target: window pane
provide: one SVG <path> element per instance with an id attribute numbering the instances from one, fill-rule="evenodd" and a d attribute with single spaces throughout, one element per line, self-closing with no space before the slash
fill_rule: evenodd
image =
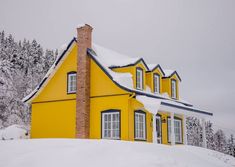
<path id="1" fill-rule="evenodd" d="M 119 113 L 115 112 L 111 113 L 111 112 L 109 113 L 102 113 L 103 117 L 103 128 L 102 130 L 104 133 L 103 137 L 106 138 L 115 139 L 119 138 Z"/>
<path id="2" fill-rule="evenodd" d="M 145 114 L 139 113 L 135 113 L 135 138 L 138 139 L 145 139 Z"/>

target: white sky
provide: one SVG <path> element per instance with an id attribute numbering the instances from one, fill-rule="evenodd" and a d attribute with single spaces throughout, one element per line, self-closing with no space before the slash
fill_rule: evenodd
<path id="1" fill-rule="evenodd" d="M 132 57 L 143 57 L 148 63 L 159 63 L 164 68 L 176 69 L 180 75 L 182 79 L 180 94 L 182 98 L 192 103 L 196 106 L 214 113 L 215 128 L 224 128 L 224 130 L 235 133 L 235 104 L 234 106 L 235 92 L 234 84 L 235 68 L 235 4 L 235 0 L 183 0 L 179 1 L 175 0 L 170 1 L 166 0 L 159 1 L 157 0 L 103 0 L 95 1 L 87 0 L 85 1 L 73 0 L 1 0 L 0 13 L 0 31 L 4 30 L 8 33 L 12 33 L 17 40 L 25 38 L 30 39 L 34 38 L 46 48 L 55 49 L 68 42 L 76 35 L 76 25 L 84 22 L 92 25 L 94 29 L 93 34 L 93 41 L 103 46 L 128 55 Z"/>

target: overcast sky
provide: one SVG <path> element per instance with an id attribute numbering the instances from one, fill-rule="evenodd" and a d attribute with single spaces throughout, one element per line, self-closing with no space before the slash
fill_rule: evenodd
<path id="1" fill-rule="evenodd" d="M 158 63 L 164 68 L 177 70 L 182 79 L 180 94 L 182 98 L 192 103 L 196 106 L 214 113 L 213 120 L 215 123 L 216 128 L 223 128 L 228 132 L 235 133 L 235 50 L 235 0 L 184 0 L 180 1 L 174 0 L 170 1 L 164 0 L 160 1 L 156 0 L 101 0 L 97 1 L 85 0 L 84 1 L 74 0 L 1 0 L 0 11 L 0 31 L 4 29 L 6 33 L 11 33 L 17 40 L 25 38 L 30 39 L 35 39 L 42 44 L 44 48 L 54 49 L 59 48 L 62 44 L 67 43 L 76 35 L 76 26 L 81 23 L 87 23 L 93 26 L 93 42 L 106 47 L 133 57 L 143 57 L 148 63 Z"/>

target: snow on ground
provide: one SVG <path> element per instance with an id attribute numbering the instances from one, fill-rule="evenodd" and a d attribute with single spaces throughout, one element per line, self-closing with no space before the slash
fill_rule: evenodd
<path id="1" fill-rule="evenodd" d="M 8 127 L 3 129 L 0 129 L 0 140 L 7 140 L 20 139 L 24 139 L 28 138 L 29 135 L 27 130 L 26 127 L 19 125 L 12 125 Z"/>
<path id="2" fill-rule="evenodd" d="M 235 158 L 221 153 L 197 147 L 187 146 L 170 146 L 150 143 L 138 142 L 113 141 L 109 140 L 93 140 L 71 139 L 31 139 L 27 140 L 16 140 L 0 141 L 0 166 L 3 167 L 73 167 L 77 166 L 86 167 L 174 167 L 235 167 Z"/>

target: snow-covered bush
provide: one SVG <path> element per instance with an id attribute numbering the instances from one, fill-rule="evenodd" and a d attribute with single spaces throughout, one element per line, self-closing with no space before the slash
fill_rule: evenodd
<path id="1" fill-rule="evenodd" d="M 25 126 L 17 125 L 12 125 L 8 127 L 3 129 L 0 129 L 0 140 L 8 140 L 21 139 L 25 139 L 29 138 L 29 133 L 26 127 Z"/>

